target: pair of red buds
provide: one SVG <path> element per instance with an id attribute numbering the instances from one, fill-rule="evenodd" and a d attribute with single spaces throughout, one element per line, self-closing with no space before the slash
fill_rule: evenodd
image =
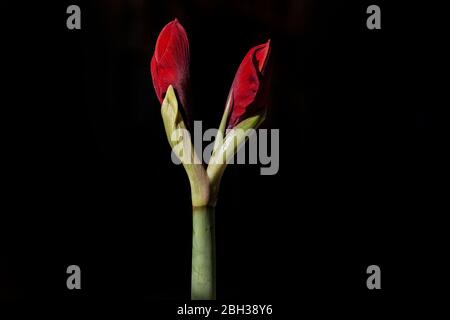
<path id="1" fill-rule="evenodd" d="M 164 99 L 169 86 L 172 85 L 179 101 L 185 112 L 189 114 L 189 108 L 187 100 L 187 91 L 189 80 L 189 62 L 190 58 L 188 37 L 185 30 L 181 24 L 175 19 L 163 28 L 157 40 L 156 47 L 151 62 L 151 71 L 153 83 L 158 98 L 161 104 Z M 251 115 L 258 114 L 265 116 L 267 105 L 267 76 L 266 68 L 270 50 L 270 39 L 265 43 L 251 48 L 242 61 L 237 71 L 229 93 L 226 110 L 227 116 L 227 127 L 231 129 L 235 127 L 243 120 Z"/>
<path id="2" fill-rule="evenodd" d="M 186 114 L 190 114 L 187 96 L 187 90 L 189 83 L 189 43 L 186 31 L 176 19 L 164 27 L 157 40 L 155 51 L 151 63 L 151 71 L 154 87 L 158 98 L 161 104 L 161 113 L 168 140 L 175 154 L 183 164 L 190 181 L 193 215 L 192 266 L 191 299 L 215 299 L 215 260 L 214 231 L 214 210 L 221 177 L 225 169 L 227 161 L 245 141 L 248 129 L 256 129 L 265 118 L 267 105 L 267 76 L 266 67 L 270 51 L 270 40 L 266 43 L 252 48 L 243 59 L 237 71 L 227 100 L 225 109 L 215 142 L 210 161 L 206 169 L 193 149 L 191 140 L 178 105 L 182 106 Z M 232 129 L 224 136 L 225 127 Z"/>

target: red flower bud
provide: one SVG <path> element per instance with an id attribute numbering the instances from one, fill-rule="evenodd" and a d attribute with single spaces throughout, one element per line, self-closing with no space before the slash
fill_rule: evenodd
<path id="1" fill-rule="evenodd" d="M 267 82 L 266 67 L 270 52 L 270 39 L 264 44 L 259 45 L 250 49 L 240 65 L 235 76 L 230 92 L 230 109 L 231 113 L 227 128 L 233 128 L 242 120 L 248 116 L 260 112 L 264 112 L 267 105 L 267 95 L 266 84 Z"/>
<path id="2" fill-rule="evenodd" d="M 186 94 L 189 77 L 189 41 L 185 30 L 181 24 L 175 19 L 164 27 L 160 33 L 157 40 L 154 53 L 151 62 L 151 71 L 153 83 L 158 98 L 161 104 L 163 102 L 169 84 L 173 86 L 177 95 L 181 105 L 186 111 Z"/>

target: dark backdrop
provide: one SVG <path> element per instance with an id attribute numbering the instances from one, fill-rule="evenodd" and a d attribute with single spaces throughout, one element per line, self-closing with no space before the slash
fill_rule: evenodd
<path id="1" fill-rule="evenodd" d="M 414 59 L 409 53 L 412 35 L 398 19 L 405 12 L 376 0 L 382 11 L 382 29 L 373 31 L 366 29 L 366 1 L 342 3 L 318 1 L 73 1 L 82 9 L 82 30 L 67 31 L 65 9 L 71 3 L 20 5 L 7 7 L 7 67 L 9 108 L 5 108 L 8 152 L 6 207 L 4 230 L 0 292 L 1 298 L 30 301 L 52 298 L 69 304 L 90 301 L 144 301 L 156 308 L 156 300 L 188 300 L 190 292 L 191 207 L 188 181 L 181 166 L 173 166 L 150 76 L 149 64 L 160 29 L 176 16 L 187 30 L 191 46 L 191 79 L 195 120 L 203 120 L 204 127 L 218 127 L 233 76 L 248 48 L 272 38 L 272 78 L 270 94 L 271 109 L 265 127 L 280 129 L 280 170 L 276 176 L 260 176 L 258 165 L 229 165 L 222 182 L 217 211 L 217 291 L 220 300 L 275 304 L 278 312 L 311 309 L 318 313 L 343 311 L 363 315 L 398 303 L 399 297 L 414 296 L 419 286 L 433 281 L 414 276 L 413 270 L 421 270 L 434 261 L 433 246 L 424 246 L 425 239 L 417 225 L 427 228 L 422 213 L 431 211 L 433 192 L 428 186 L 433 167 L 426 164 L 435 152 L 427 137 L 434 123 L 431 111 L 405 102 L 404 93 L 411 92 Z M 82 291 L 74 292 L 65 289 L 66 266 L 77 263 L 82 269 Z M 375 263 L 382 269 L 382 291 L 366 290 L 366 268 Z"/>

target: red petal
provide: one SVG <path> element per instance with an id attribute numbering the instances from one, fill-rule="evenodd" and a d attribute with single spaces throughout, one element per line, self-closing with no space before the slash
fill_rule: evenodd
<path id="1" fill-rule="evenodd" d="M 151 71 L 153 83 L 158 99 L 162 103 L 169 85 L 173 86 L 182 106 L 186 109 L 186 91 L 189 78 L 189 41 L 185 30 L 176 18 L 175 20 L 167 24 L 162 30 L 157 40 L 154 54 L 151 61 Z"/>
<path id="2" fill-rule="evenodd" d="M 254 47 L 247 53 L 238 69 L 233 82 L 231 90 L 232 100 L 231 113 L 228 127 L 231 128 L 235 126 L 246 116 L 266 106 L 264 99 L 264 96 L 261 91 L 262 81 L 265 81 L 264 75 L 270 51 L 270 39 L 267 43 Z"/>

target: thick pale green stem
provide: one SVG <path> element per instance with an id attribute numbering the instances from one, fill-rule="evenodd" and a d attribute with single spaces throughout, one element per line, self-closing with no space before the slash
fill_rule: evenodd
<path id="1" fill-rule="evenodd" d="M 214 220 L 215 211 L 214 207 L 208 206 L 201 207 L 193 207 L 193 226 L 192 249 L 191 295 L 191 300 L 214 300 L 216 296 L 215 265 L 215 243 Z"/>

